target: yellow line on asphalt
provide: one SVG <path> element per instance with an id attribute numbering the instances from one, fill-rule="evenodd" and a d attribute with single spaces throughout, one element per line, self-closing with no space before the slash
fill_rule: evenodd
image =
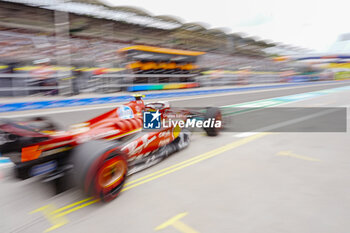
<path id="1" fill-rule="evenodd" d="M 94 198 L 93 197 L 89 197 L 89 198 L 84 199 L 71 204 L 55 210 L 54 212 L 53 210 L 53 214 L 55 214 L 63 211 L 64 210 L 68 209 L 72 207 L 80 204 L 90 200 Z"/>
<path id="2" fill-rule="evenodd" d="M 30 213 L 32 214 L 38 212 L 42 212 L 42 213 L 51 224 L 52 226 L 44 231 L 45 233 L 56 229 L 68 223 L 68 220 L 63 216 L 57 216 L 53 213 L 56 209 L 54 205 L 53 204 L 49 204 L 47 205 L 42 207 L 35 210 Z"/>
<path id="3" fill-rule="evenodd" d="M 167 227 L 171 226 L 183 233 L 200 233 L 188 225 L 179 220 L 188 214 L 186 212 L 179 214 L 163 223 L 155 228 L 156 231 L 164 229 Z"/>
<path id="4" fill-rule="evenodd" d="M 135 180 L 127 183 L 122 190 L 123 191 L 133 188 L 156 179 L 184 168 L 215 156 L 227 151 L 243 145 L 254 140 L 255 140 L 268 134 L 269 133 L 261 133 L 245 138 L 239 140 L 231 143 L 224 146 L 205 153 L 203 154 L 190 159 L 171 166 L 145 176 Z"/>
<path id="5" fill-rule="evenodd" d="M 173 227 L 177 229 L 179 231 L 183 233 L 200 233 L 194 229 L 181 221 L 178 221 L 173 223 Z"/>
<path id="6" fill-rule="evenodd" d="M 66 222 L 62 222 L 57 224 L 56 224 L 45 230 L 44 233 L 46 233 L 54 230 L 61 227 L 66 224 Z"/>
<path id="7" fill-rule="evenodd" d="M 124 189 L 123 187 L 122 192 L 128 190 L 156 179 L 179 170 L 202 161 L 213 157 L 220 154 L 238 147 L 255 140 L 270 133 L 260 133 L 255 135 L 238 140 L 221 147 L 205 153 L 184 161 L 168 167 L 134 180 L 129 182 L 125 184 Z M 99 199 L 95 199 L 92 197 L 87 198 L 52 211 L 51 214 L 56 219 L 78 210 L 85 207 L 100 201 Z M 45 207 L 42 207 L 32 212 L 33 213 L 39 211 Z"/>
<path id="8" fill-rule="evenodd" d="M 276 155 L 281 156 L 287 156 L 296 158 L 309 161 L 320 162 L 320 160 L 318 159 L 313 158 L 309 157 L 296 154 L 290 151 L 282 151 L 280 152 Z"/>
<path id="9" fill-rule="evenodd" d="M 165 228 L 184 217 L 189 213 L 185 212 L 183 213 L 181 213 L 177 215 L 166 221 L 160 225 L 155 228 L 155 230 L 161 230 Z"/>
<path id="10" fill-rule="evenodd" d="M 85 207 L 95 203 L 101 200 L 97 199 L 93 199 L 93 200 L 82 205 L 80 205 L 76 207 L 71 209 L 64 212 L 59 213 L 54 216 L 59 217 L 66 215 L 70 213 L 78 210 Z"/>

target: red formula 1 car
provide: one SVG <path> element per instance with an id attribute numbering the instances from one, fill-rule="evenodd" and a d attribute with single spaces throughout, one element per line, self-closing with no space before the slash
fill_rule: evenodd
<path id="1" fill-rule="evenodd" d="M 135 100 L 116 108 L 90 120 L 71 126 L 68 130 L 60 131 L 56 129 L 54 124 L 48 120 L 40 117 L 29 120 L 16 122 L 5 120 L 0 121 L 0 151 L 2 156 L 9 157 L 15 165 L 16 177 L 23 179 L 40 175 L 44 181 L 54 183 L 57 192 L 65 190 L 68 184 L 73 184 L 83 189 L 88 195 L 92 195 L 104 201 L 109 201 L 115 198 L 121 190 L 127 176 L 159 162 L 171 154 L 186 147 L 190 141 L 190 132 L 174 126 L 165 127 L 155 130 L 143 130 L 143 111 L 157 111 L 165 117 L 165 111 L 168 115 L 172 110 L 167 102 L 158 102 L 145 105 L 139 94 Z M 203 112 L 184 110 L 180 111 L 184 118 L 190 116 L 205 119 L 221 119 L 221 114 L 218 108 L 208 108 Z M 208 126 L 205 130 L 210 137 L 217 135 L 219 129 Z"/>

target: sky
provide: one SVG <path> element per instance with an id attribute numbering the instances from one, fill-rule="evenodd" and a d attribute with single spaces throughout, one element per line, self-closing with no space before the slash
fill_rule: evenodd
<path id="1" fill-rule="evenodd" d="M 183 23 L 196 22 L 200 22 L 210 28 L 225 28 L 225 32 L 240 32 L 244 33 L 248 36 L 253 36 L 260 39 L 312 49 L 316 52 L 327 52 L 332 45 L 337 39 L 340 34 L 350 32 L 348 12 L 349 3 L 345 0 L 317 0 L 294 0 L 290 1 L 282 0 L 242 0 L 238 1 L 234 0 L 177 0 L 173 1 L 159 0 L 102 0 L 107 4 L 115 6 L 132 6 L 144 9 L 152 15 L 170 15 L 175 16 L 180 19 Z"/>

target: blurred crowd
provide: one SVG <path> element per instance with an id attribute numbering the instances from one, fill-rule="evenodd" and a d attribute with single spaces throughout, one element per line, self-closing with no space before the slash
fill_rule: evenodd
<path id="1" fill-rule="evenodd" d="M 199 61 L 199 66 L 205 67 L 210 69 L 217 68 L 215 69 L 236 70 L 247 69 L 257 71 L 281 71 L 287 67 L 288 67 L 288 64 L 281 62 L 274 62 L 271 58 L 252 57 L 241 55 L 229 55 L 210 53 L 210 52 L 203 55 Z"/>
<path id="2" fill-rule="evenodd" d="M 8 61 L 29 64 L 36 60 L 48 59 L 53 63 L 57 63 L 58 54 L 62 49 L 60 46 L 64 43 L 65 47 L 63 48 L 69 55 L 70 63 L 85 66 L 91 66 L 118 67 L 121 60 L 116 51 L 121 48 L 131 46 L 131 44 L 98 39 L 76 38 L 71 38 L 62 42 L 56 37 L 32 33 L 27 30 L 15 29 L 10 29 L 0 28 L 0 61 Z M 282 62 L 275 62 L 269 58 L 256 57 L 240 55 L 227 55 L 218 53 L 208 52 L 198 60 L 198 65 L 206 69 L 224 69 L 235 70 L 247 68 L 258 71 L 278 71 L 282 69 L 284 65 Z"/>
<path id="3" fill-rule="evenodd" d="M 60 42 L 60 38 L 56 38 L 52 36 L 40 35 L 22 29 L 10 29 L 4 30 L 4 28 L 0 28 L 0 61 L 9 62 L 16 62 L 24 64 L 33 64 L 35 60 L 48 59 L 53 63 L 57 63 L 57 59 L 62 51 L 69 52 L 69 56 L 72 64 L 78 64 L 90 66 L 93 66 L 93 64 L 105 62 L 115 64 L 118 60 L 116 51 L 126 45 L 124 44 L 98 40 L 94 39 L 85 39 L 71 38 L 67 41 L 63 39 Z M 65 48 L 62 48 L 62 44 L 64 44 Z"/>
<path id="4" fill-rule="evenodd" d="M 104 91 L 106 86 L 120 87 L 126 83 L 143 83 L 192 82 L 194 76 L 212 70 L 216 73 L 236 74 L 242 71 L 254 74 L 261 72 L 268 72 L 276 74 L 291 69 L 288 61 L 275 62 L 270 55 L 266 53 L 266 49 L 276 46 L 270 42 L 234 33 L 229 34 L 219 28 L 209 29 L 199 23 L 183 23 L 170 16 L 152 16 L 141 9 L 130 7 L 109 7 L 98 1 L 75 0 L 58 2 L 54 1 L 20 0 L 6 0 L 0 2 L 0 77 L 0 96 L 33 94 L 43 92 L 51 94 L 58 94 L 58 89 L 67 86 L 71 87 L 70 93 L 77 93 L 81 90 L 96 89 L 97 85 L 103 86 Z M 163 65 L 163 61 L 140 60 L 135 62 L 117 52 L 121 49 L 134 45 L 143 45 L 182 50 L 206 52 L 193 62 L 174 60 L 168 61 L 167 67 Z M 163 76 L 153 80 L 148 74 L 159 74 Z M 130 81 L 126 75 L 141 74 Z M 130 64 L 139 64 L 138 68 L 130 68 Z M 183 77 L 174 77 L 178 74 L 183 74 Z M 116 76 L 107 78 L 111 74 Z M 162 74 L 169 74 L 174 76 L 168 76 Z M 101 75 L 106 75 L 102 80 Z"/>

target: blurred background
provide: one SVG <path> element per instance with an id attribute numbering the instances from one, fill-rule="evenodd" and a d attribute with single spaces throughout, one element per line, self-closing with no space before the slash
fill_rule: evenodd
<path id="1" fill-rule="evenodd" d="M 350 65 L 346 62 L 349 57 L 339 55 L 349 43 L 350 36 L 346 34 L 339 37 L 338 42 L 333 45 L 333 55 L 316 53 L 312 50 L 290 44 L 286 44 L 237 32 L 228 32 L 236 29 L 209 27 L 207 22 L 185 22 L 176 15 L 153 15 L 140 7 L 124 6 L 111 6 L 119 3 L 114 1 L 82 0 L 6 0 L 0 2 L 0 97 L 47 95 L 75 95 L 83 93 L 111 93 L 121 91 L 141 91 L 165 89 L 191 88 L 200 86 L 241 85 L 258 83 L 301 82 L 348 78 Z M 152 47 L 131 47 L 136 45 Z M 160 47 L 164 50 L 157 51 Z M 192 11 L 197 12 L 199 8 Z M 161 83 L 165 85 L 155 85 Z"/>
<path id="2" fill-rule="evenodd" d="M 344 0 L 322 1 L 306 0 L 217 0 L 213 1 L 183 0 L 170 1 L 152 0 L 0 0 L 0 119 L 8 120 L 51 123 L 58 128 L 58 134 L 87 128 L 84 121 L 113 109 L 118 105 L 134 99 L 130 94 L 140 92 L 146 95 L 145 101 L 169 101 L 173 107 L 187 108 L 215 106 L 222 110 L 226 129 L 230 123 L 237 132 L 225 132 L 217 137 L 207 137 L 201 132 L 192 134 L 190 147 L 168 158 L 158 165 L 134 175 L 126 183 L 121 196 L 109 205 L 92 205 L 98 200 L 89 198 L 76 189 L 56 195 L 53 186 L 42 184 L 50 179 L 40 176 L 23 181 L 11 178 L 15 164 L 8 158 L 0 154 L 0 233 L 77 232 L 95 233 L 100 231 L 144 233 L 149 232 L 180 232 L 169 224 L 166 229 L 158 228 L 185 214 L 182 225 L 195 229 L 181 232 L 255 233 L 259 232 L 348 233 L 350 228 L 350 186 L 349 133 L 344 132 L 345 114 L 340 114 L 328 121 L 326 117 L 331 113 L 345 113 L 350 105 L 350 66 L 350 32 L 348 24 L 348 2 Z M 50 173 L 53 165 L 43 157 L 33 168 Z M 301 132 L 257 133 L 281 128 L 293 129 L 301 122 Z M 0 132 L 0 144 L 17 139 Z M 342 128 L 329 133 L 318 129 L 328 127 Z M 135 138 L 126 136 L 119 143 L 124 143 Z M 231 108 L 251 109 L 252 114 Z M 19 156 L 21 147 L 14 144 Z M 70 169 L 69 165 L 56 170 Z M 227 122 L 227 115 L 235 118 Z M 61 177 L 54 172 L 49 176 Z M 312 127 L 321 124 L 319 128 Z"/>

